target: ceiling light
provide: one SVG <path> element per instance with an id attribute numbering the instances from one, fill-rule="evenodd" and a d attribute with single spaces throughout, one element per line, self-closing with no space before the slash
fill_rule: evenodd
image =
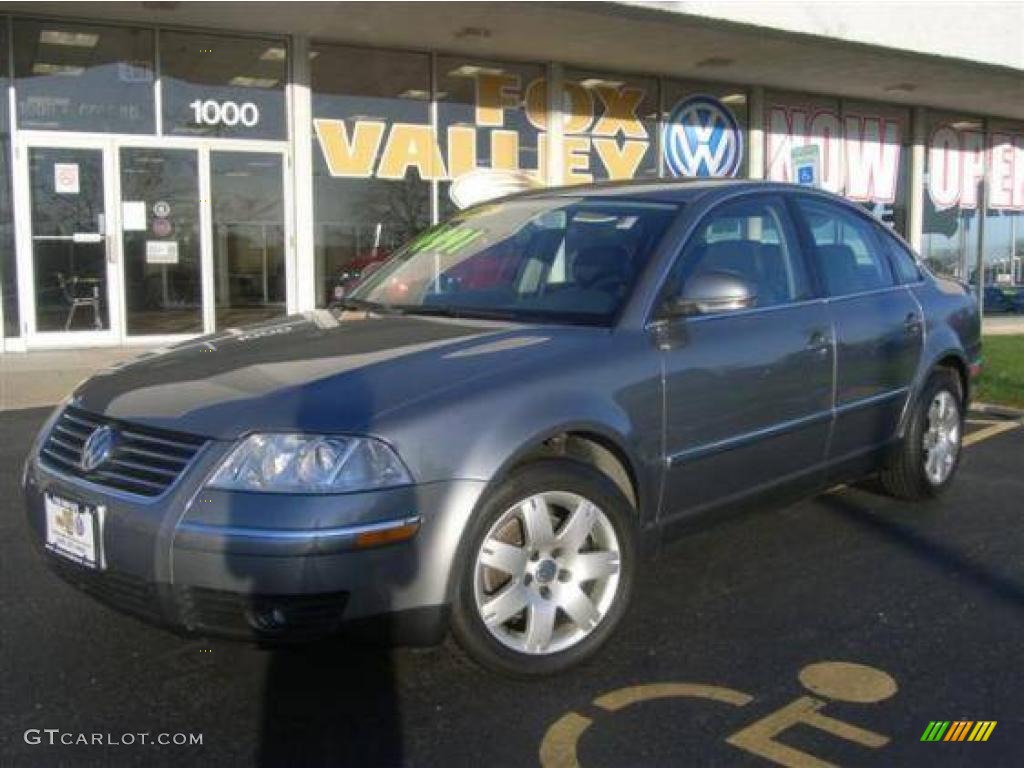
<path id="1" fill-rule="evenodd" d="M 463 65 L 448 72 L 448 76 L 455 77 L 474 77 L 482 74 L 493 75 L 499 75 L 504 73 L 504 69 L 483 66 L 471 65 Z"/>
<path id="2" fill-rule="evenodd" d="M 885 86 L 883 90 L 888 93 L 910 93 L 916 90 L 917 86 L 915 84 L 907 82 L 903 82 L 901 83 L 897 83 L 887 86 Z"/>
<path id="3" fill-rule="evenodd" d="M 745 103 L 747 99 L 746 94 L 741 92 L 728 94 L 720 98 L 720 101 L 727 104 L 734 104 Z"/>
<path id="4" fill-rule="evenodd" d="M 420 89 L 407 89 L 399 94 L 399 98 L 419 100 L 429 100 L 430 96 L 429 91 Z"/>
<path id="5" fill-rule="evenodd" d="M 716 68 L 729 66 L 735 63 L 735 59 L 727 57 L 712 56 L 696 62 L 695 66 L 699 68 Z"/>
<path id="6" fill-rule="evenodd" d="M 229 81 L 231 85 L 243 87 L 260 88 L 271 88 L 277 84 L 279 80 L 272 78 L 265 78 L 242 76 L 236 76 Z"/>
<path id="7" fill-rule="evenodd" d="M 982 126 L 980 121 L 966 120 L 968 121 L 961 121 L 950 123 L 951 127 L 957 130 L 981 130 Z"/>
<path id="8" fill-rule="evenodd" d="M 33 63 L 33 74 L 42 75 L 78 76 L 84 73 L 85 68 L 81 66 L 40 62 Z"/>
<path id="9" fill-rule="evenodd" d="M 486 39 L 491 37 L 491 32 L 488 28 L 468 26 L 460 29 L 455 33 L 455 37 L 459 39 L 474 38 Z"/>
<path id="10" fill-rule="evenodd" d="M 287 50 L 283 47 L 273 46 L 268 48 L 259 56 L 260 60 L 267 61 L 284 61 L 287 57 Z"/>
<path id="11" fill-rule="evenodd" d="M 588 78 L 578 82 L 581 86 L 587 89 L 591 89 L 600 86 L 604 86 L 619 89 L 625 84 L 621 81 L 606 80 L 599 78 Z"/>
<path id="12" fill-rule="evenodd" d="M 92 48 L 97 45 L 99 37 L 99 33 L 75 32 L 71 32 L 63 30 L 42 29 L 40 33 L 40 43 L 47 45 L 55 45 L 88 48 Z"/>

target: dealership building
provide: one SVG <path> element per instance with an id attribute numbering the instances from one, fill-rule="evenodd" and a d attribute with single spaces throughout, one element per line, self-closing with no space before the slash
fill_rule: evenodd
<path id="1" fill-rule="evenodd" d="M 158 344 L 330 304 L 346 280 L 420 230 L 458 210 L 482 185 L 504 190 L 633 178 L 739 177 L 815 183 L 861 203 L 911 241 L 935 271 L 1001 287 L 1024 283 L 1024 4 L 1017 4 L 865 2 L 349 3 L 0 3 L 0 80 L 8 97 L 0 102 L 0 349 L 8 353 L 50 347 Z"/>

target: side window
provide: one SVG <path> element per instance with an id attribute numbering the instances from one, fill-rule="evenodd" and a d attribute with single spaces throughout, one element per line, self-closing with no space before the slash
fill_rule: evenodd
<path id="1" fill-rule="evenodd" d="M 886 231 L 879 231 L 878 236 L 888 252 L 898 280 L 902 284 L 908 284 L 917 282 L 921 280 L 921 272 L 914 256 L 902 243 Z"/>
<path id="2" fill-rule="evenodd" d="M 816 259 L 827 293 L 832 296 L 839 296 L 888 287 L 894 284 L 885 256 L 881 252 L 870 222 L 836 204 L 806 197 L 797 197 L 797 204 L 808 226 L 814 243 Z"/>
<path id="3" fill-rule="evenodd" d="M 793 227 L 780 200 L 774 197 L 759 195 L 725 203 L 711 211 L 702 221 L 683 249 L 669 282 L 669 290 L 680 292 L 687 282 L 697 276 L 717 272 L 728 272 L 742 277 L 754 286 L 757 294 L 756 307 L 769 307 L 801 300 L 811 296 L 811 286 L 799 253 Z"/>

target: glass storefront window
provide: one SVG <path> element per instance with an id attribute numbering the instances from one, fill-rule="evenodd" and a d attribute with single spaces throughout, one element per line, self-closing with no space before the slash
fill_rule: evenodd
<path id="1" fill-rule="evenodd" d="M 991 301 L 986 300 L 986 311 L 1007 311 L 1013 307 L 1018 289 L 1024 285 L 1024 123 L 991 120 L 988 127 L 989 172 L 986 199 L 984 246 L 985 283 L 995 288 L 1003 297 L 1011 300 L 1008 305 L 992 294 Z"/>
<path id="2" fill-rule="evenodd" d="M 659 172 L 658 150 L 659 96 L 657 79 L 577 70 L 566 70 L 564 78 L 562 177 L 566 184 L 585 183 L 593 181 L 656 177 Z"/>
<path id="3" fill-rule="evenodd" d="M 662 84 L 664 104 L 661 155 L 662 175 L 669 177 L 747 177 L 749 168 L 747 139 L 748 123 L 748 97 L 745 89 L 735 86 L 687 81 L 665 80 Z"/>
<path id="4" fill-rule="evenodd" d="M 244 325 L 286 314 L 285 230 L 283 196 L 283 155 L 270 153 L 210 151 L 210 162 L 214 274 L 216 309 L 216 328 L 221 329 Z"/>
<path id="5" fill-rule="evenodd" d="M 14 232 L 11 193 L 11 152 L 9 125 L 8 98 L 0 98 L 0 300 L 2 304 L 2 335 L 9 337 L 20 337 L 20 323 L 17 270 L 14 245 Z M 0 16 L 0 96 L 8 94 L 8 62 L 9 58 L 6 19 Z"/>
<path id="6" fill-rule="evenodd" d="M 430 58 L 424 54 L 319 45 L 312 51 L 312 107 L 315 127 L 313 148 L 316 302 L 321 307 L 342 296 L 349 285 L 369 266 L 386 258 L 392 251 L 430 223 L 430 180 L 440 175 L 443 163 L 430 122 Z"/>
<path id="7" fill-rule="evenodd" d="M 792 150 L 805 146 L 818 146 L 822 187 L 860 203 L 901 234 L 907 234 L 907 209 L 911 136 L 909 108 L 792 93 L 768 92 L 765 97 L 765 119 L 767 179 L 794 182 Z"/>
<path id="8" fill-rule="evenodd" d="M 976 269 L 979 221 L 978 205 L 985 164 L 985 134 L 982 120 L 968 116 L 947 114 L 929 111 L 925 134 L 926 138 L 925 184 L 922 241 L 922 256 L 933 271 L 973 282 Z"/>
<path id="9" fill-rule="evenodd" d="M 285 93 L 288 77 L 288 50 L 284 39 L 236 38 L 209 34 L 161 31 L 160 43 L 162 107 L 163 130 L 165 134 L 260 139 L 283 139 L 287 137 Z"/>
<path id="10" fill-rule="evenodd" d="M 131 335 L 199 333 L 203 330 L 200 255 L 198 160 L 196 151 L 184 149 L 121 148 L 120 154 L 124 274 L 126 307 L 126 332 Z"/>
<path id="11" fill-rule="evenodd" d="M 14 54 L 18 124 L 20 128 L 92 132 L 151 133 L 155 130 L 154 107 L 154 31 L 147 29 L 79 24 L 51 21 L 18 19 L 14 21 Z"/>
<path id="12" fill-rule="evenodd" d="M 539 65 L 516 64 L 451 57 L 438 57 L 437 64 L 438 135 L 445 167 L 439 190 L 439 210 L 441 219 L 478 200 L 478 196 L 496 188 L 509 192 L 544 186 L 546 177 L 545 140 L 547 113 L 547 93 L 543 67 Z"/>

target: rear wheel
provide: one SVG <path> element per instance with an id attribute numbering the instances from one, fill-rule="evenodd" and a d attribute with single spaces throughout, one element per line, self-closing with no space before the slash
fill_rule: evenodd
<path id="1" fill-rule="evenodd" d="M 634 572 L 633 509 L 609 478 L 589 466 L 566 460 L 547 460 L 525 466 L 509 477 L 485 502 L 467 537 L 453 612 L 453 631 L 461 646 L 479 663 L 498 671 L 521 676 L 543 675 L 560 671 L 589 657 L 610 635 L 626 610 Z"/>
<path id="2" fill-rule="evenodd" d="M 962 445 L 964 421 L 962 385 L 957 374 L 947 369 L 938 369 L 929 378 L 914 408 L 904 441 L 881 475 L 881 482 L 889 493 L 899 498 L 914 500 L 935 497 L 944 491 L 951 483 L 959 464 Z"/>

